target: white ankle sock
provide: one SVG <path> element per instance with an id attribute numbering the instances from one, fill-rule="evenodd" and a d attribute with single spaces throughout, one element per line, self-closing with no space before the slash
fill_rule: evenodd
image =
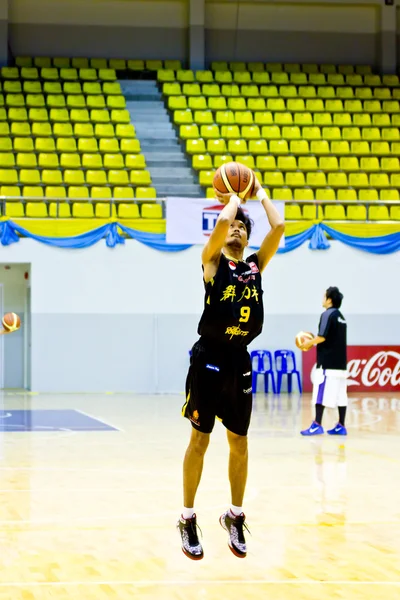
<path id="1" fill-rule="evenodd" d="M 194 509 L 192 508 L 183 507 L 182 516 L 185 519 L 189 519 L 193 517 L 194 513 Z"/>
<path id="2" fill-rule="evenodd" d="M 237 516 L 241 515 L 243 511 L 243 507 L 239 507 L 232 504 L 230 508 L 230 512 L 231 512 L 233 516 Z"/>

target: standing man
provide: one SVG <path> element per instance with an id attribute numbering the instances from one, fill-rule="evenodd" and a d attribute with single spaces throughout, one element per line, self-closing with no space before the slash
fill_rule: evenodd
<path id="1" fill-rule="evenodd" d="M 337 287 L 328 287 L 323 299 L 323 306 L 326 310 L 320 317 L 318 335 L 301 346 L 301 350 L 308 351 L 312 346 L 317 345 L 317 368 L 315 374 L 313 390 L 313 403 L 315 403 L 315 420 L 308 429 L 301 431 L 304 436 L 320 435 L 324 433 L 322 422 L 324 407 L 338 408 L 339 414 L 339 423 L 333 428 L 326 432 L 331 435 L 347 435 L 345 421 L 348 402 L 347 391 L 347 325 L 345 319 L 340 311 L 343 295 Z"/>
<path id="2" fill-rule="evenodd" d="M 186 402 L 181 412 L 192 424 L 191 439 L 184 458 L 183 473 L 184 506 L 177 526 L 180 532 L 184 554 L 195 561 L 203 558 L 203 549 L 198 537 L 194 503 L 203 468 L 203 461 L 216 416 L 226 428 L 230 451 L 229 460 L 229 477 L 231 489 L 231 506 L 220 518 L 220 524 L 228 533 L 228 543 L 231 550 L 236 556 L 243 558 L 247 552 L 243 530 L 246 526 L 242 505 L 247 477 L 248 458 L 247 435 L 252 409 L 252 367 L 247 345 L 260 334 L 263 326 L 262 272 L 275 254 L 284 231 L 284 222 L 256 178 L 254 191 L 264 207 L 271 228 L 258 251 L 243 260 L 243 255 L 251 233 L 251 221 L 240 208 L 240 199 L 234 194 L 217 195 L 220 201 L 226 205 L 220 214 L 215 227 L 202 253 L 202 262 L 205 291 L 204 311 L 198 327 L 200 338 L 193 346 L 191 361 L 186 383 Z"/>

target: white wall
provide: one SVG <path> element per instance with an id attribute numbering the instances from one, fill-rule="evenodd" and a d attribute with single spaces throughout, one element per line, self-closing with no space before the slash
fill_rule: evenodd
<path id="1" fill-rule="evenodd" d="M 183 390 L 188 350 L 197 337 L 196 330 L 203 304 L 203 290 L 199 246 L 180 253 L 161 253 L 131 240 L 111 251 L 103 242 L 87 250 L 64 250 L 51 248 L 30 240 L 22 240 L 17 244 L 1 249 L 3 263 L 31 263 L 32 301 L 32 389 L 36 391 L 135 391 L 146 392 Z M 293 347 L 294 333 L 303 328 L 315 330 L 321 310 L 321 300 L 324 290 L 331 285 L 338 285 L 344 293 L 343 311 L 349 321 L 349 344 L 397 343 L 400 326 L 399 279 L 400 253 L 383 257 L 360 252 L 334 242 L 329 251 L 309 251 L 306 245 L 294 252 L 276 256 L 264 274 L 266 317 L 264 331 L 253 345 L 273 349 L 286 346 Z"/>

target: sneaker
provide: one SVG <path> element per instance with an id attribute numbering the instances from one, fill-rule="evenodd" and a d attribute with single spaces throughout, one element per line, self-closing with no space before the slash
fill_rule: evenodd
<path id="1" fill-rule="evenodd" d="M 221 526 L 229 533 L 228 545 L 234 555 L 240 558 L 246 557 L 247 551 L 246 543 L 243 531 L 244 528 L 250 533 L 245 521 L 245 516 L 243 512 L 238 516 L 233 517 L 229 509 L 219 519 Z"/>
<path id="2" fill-rule="evenodd" d="M 347 430 L 344 426 L 339 423 L 332 429 L 331 430 L 327 430 L 328 435 L 343 435 L 343 436 L 347 435 Z"/>
<path id="3" fill-rule="evenodd" d="M 324 430 L 323 427 L 314 421 L 310 426 L 309 428 L 304 430 L 299 433 L 304 436 L 311 436 L 324 434 Z"/>
<path id="4" fill-rule="evenodd" d="M 197 527 L 198 527 L 195 513 L 191 519 L 185 519 L 181 516 L 177 524 L 181 536 L 182 544 L 182 551 L 187 557 L 193 560 L 201 560 L 204 556 L 203 549 L 197 535 Z"/>

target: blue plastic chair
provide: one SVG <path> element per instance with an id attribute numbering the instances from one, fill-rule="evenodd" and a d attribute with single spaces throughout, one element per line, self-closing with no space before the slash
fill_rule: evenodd
<path id="1" fill-rule="evenodd" d="M 271 377 L 272 390 L 274 394 L 276 393 L 275 376 L 274 378 L 272 355 L 270 351 L 264 350 L 256 350 L 251 352 L 251 359 L 253 367 L 252 380 L 252 392 L 257 393 L 257 385 L 258 375 L 264 375 L 264 392 L 268 394 L 269 388 L 269 377 Z M 253 365 L 255 361 L 256 365 Z"/>
<path id="2" fill-rule="evenodd" d="M 294 352 L 291 350 L 285 350 L 281 349 L 274 352 L 275 366 L 277 373 L 277 393 L 280 394 L 281 390 L 283 376 L 286 375 L 288 383 L 288 393 L 292 393 L 292 378 L 294 374 L 297 378 L 299 392 L 302 393 L 301 377 L 299 372 L 296 367 L 296 361 Z"/>

